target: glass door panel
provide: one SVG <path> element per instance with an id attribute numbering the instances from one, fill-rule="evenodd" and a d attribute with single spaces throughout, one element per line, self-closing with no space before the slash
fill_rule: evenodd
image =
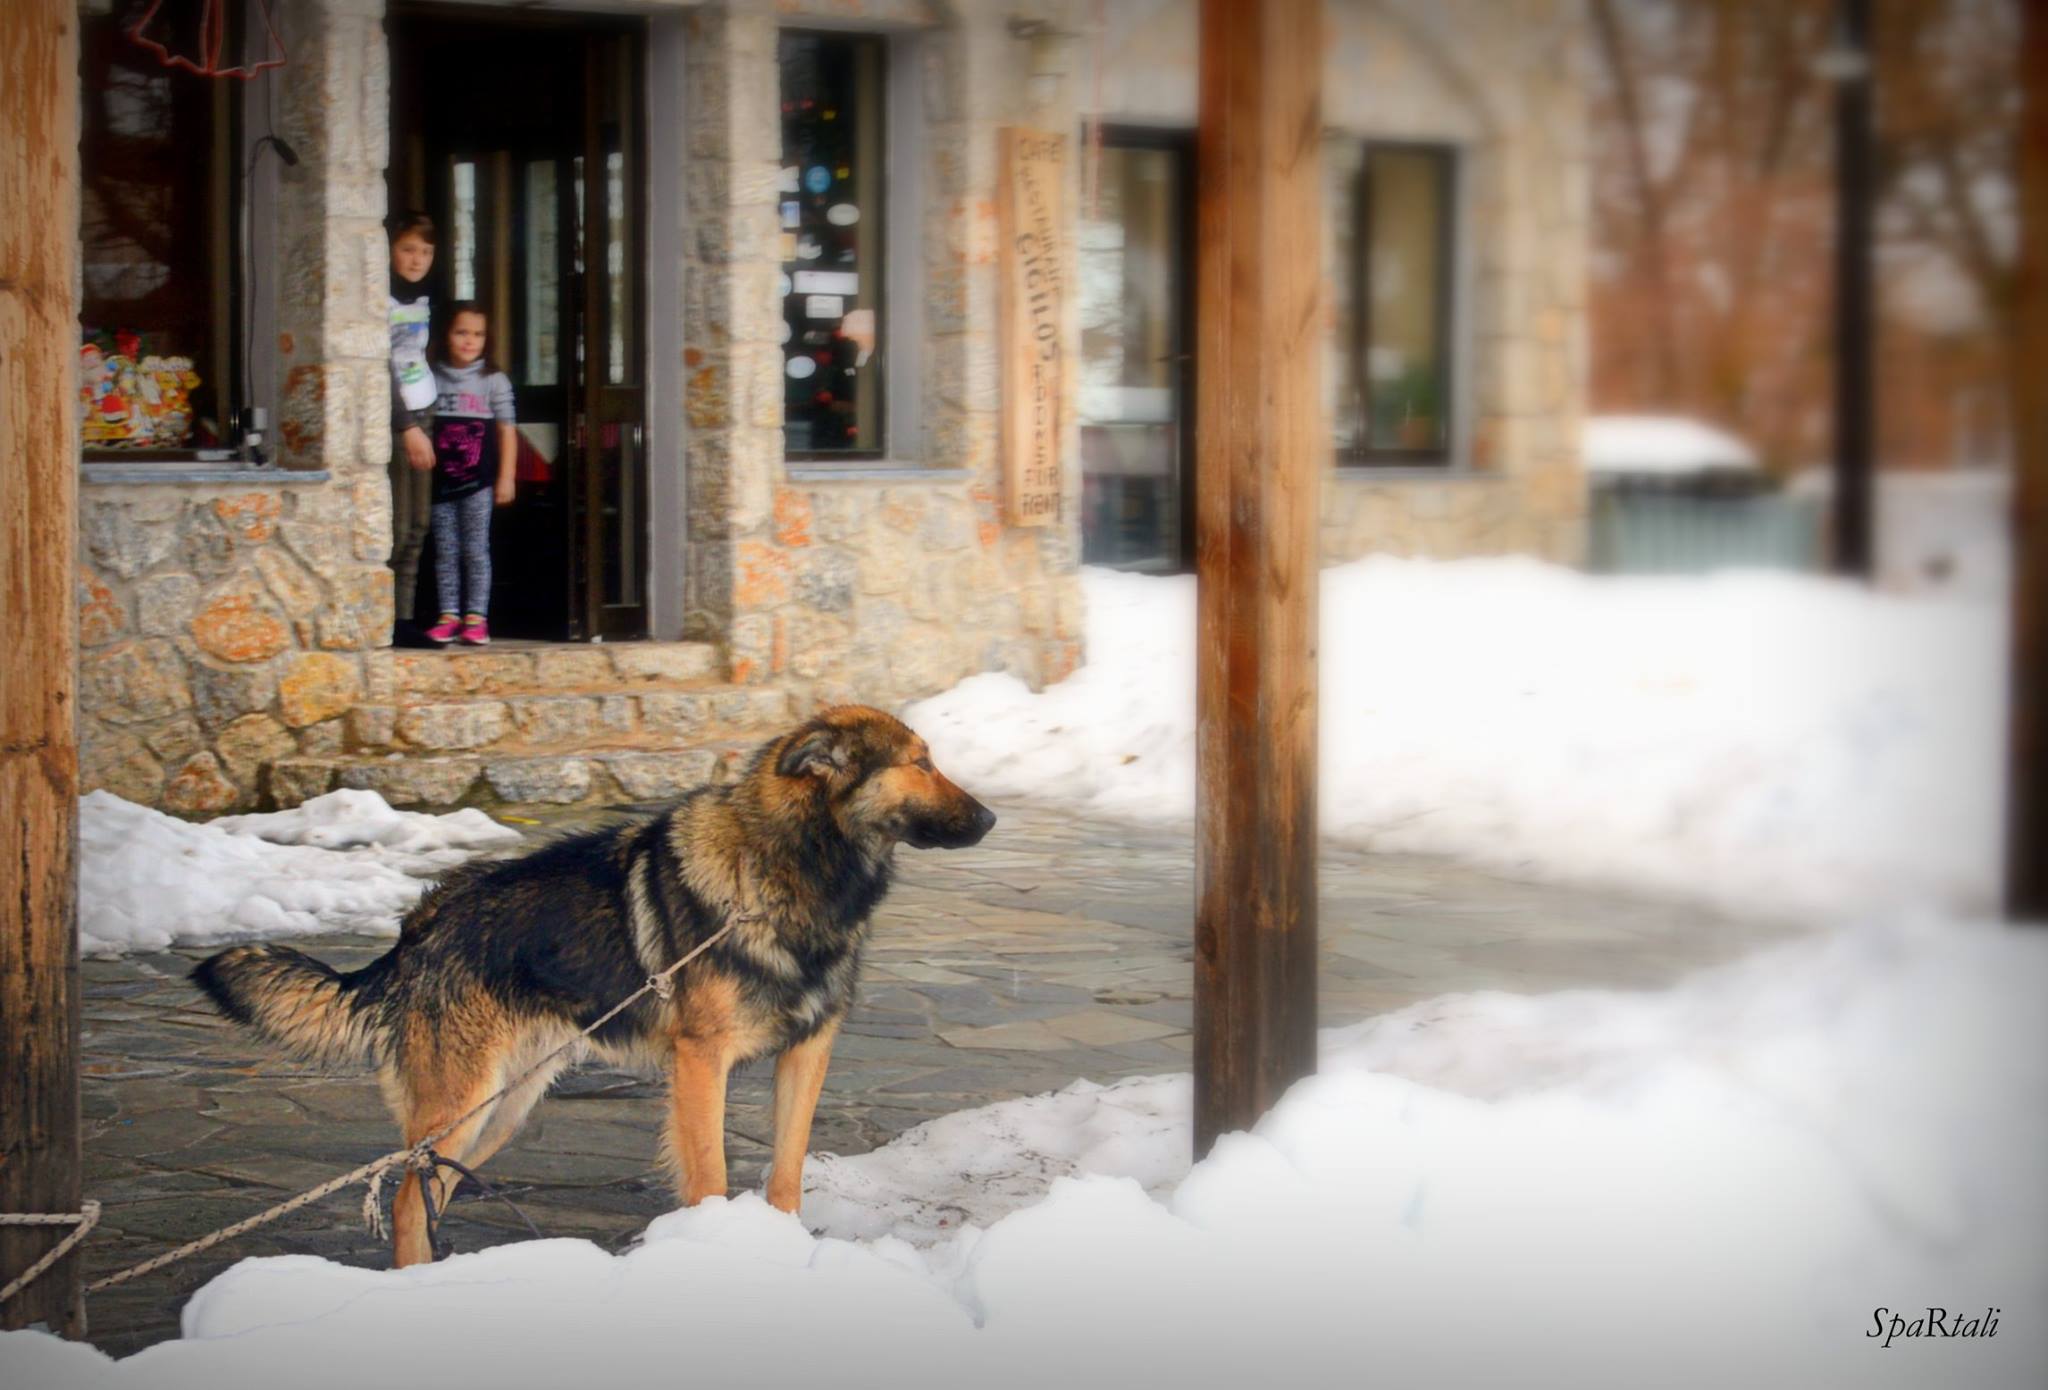
<path id="1" fill-rule="evenodd" d="M 1190 343 L 1187 324 L 1188 164 L 1186 140 L 1162 133 L 1103 145 L 1096 204 L 1082 209 L 1076 241 L 1082 336 L 1079 406 L 1083 475 L 1083 556 L 1086 563 L 1152 571 L 1184 569 L 1190 549 L 1187 418 Z"/>

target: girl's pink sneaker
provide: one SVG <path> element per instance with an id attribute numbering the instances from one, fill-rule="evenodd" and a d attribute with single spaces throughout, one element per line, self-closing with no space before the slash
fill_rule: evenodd
<path id="1" fill-rule="evenodd" d="M 426 639 L 438 645 L 446 646 L 456 639 L 461 626 L 456 615 L 444 614 L 436 624 L 425 631 L 424 635 Z"/>
<path id="2" fill-rule="evenodd" d="M 478 646 L 487 645 L 490 640 L 486 618 L 479 615 L 470 615 L 463 625 L 459 634 L 460 640 L 467 644 Z"/>

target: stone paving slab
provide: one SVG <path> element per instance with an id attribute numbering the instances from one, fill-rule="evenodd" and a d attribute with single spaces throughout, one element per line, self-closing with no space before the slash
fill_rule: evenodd
<path id="1" fill-rule="evenodd" d="M 839 1041 L 813 1135 L 814 1151 L 865 1152 L 928 1119 L 960 1108 L 1095 1081 L 1186 1069 L 1191 1051 L 1192 840 L 1188 829 L 1133 827 L 1042 809 L 999 806 L 999 829 L 974 850 L 900 854 L 900 885 L 883 907 L 858 1008 Z M 209 950 L 189 948 L 83 964 L 86 1190 L 106 1203 L 105 1220 L 86 1246 L 88 1280 L 254 1211 L 395 1146 L 397 1134 L 368 1075 L 325 1075 L 272 1054 L 213 1015 L 184 977 Z M 1322 859 L 1319 1018 L 1326 1026 L 1348 1023 L 1449 991 L 1488 988 L 1533 992 L 1584 986 L 1655 987 L 1783 936 L 1787 929 L 1619 895 L 1520 883 L 1445 861 L 1327 848 Z M 568 1077 L 488 1170 L 548 1236 L 578 1236 L 620 1250 L 674 1199 L 656 1159 L 664 1093 L 657 1079 L 594 1068 Z M 238 1258 L 300 1252 L 376 1267 L 387 1251 L 361 1228 L 359 1189 L 90 1302 L 93 1340 L 118 1355 L 175 1335 L 184 1297 Z M 772 1064 L 761 1061 L 734 1076 L 727 1145 L 735 1189 L 759 1185 L 770 1149 Z M 464 1195 L 446 1226 L 458 1250 L 524 1237 L 525 1226 L 501 1204 Z M 387 948 L 375 939 L 333 936 L 294 943 L 341 969 L 359 966 Z"/>

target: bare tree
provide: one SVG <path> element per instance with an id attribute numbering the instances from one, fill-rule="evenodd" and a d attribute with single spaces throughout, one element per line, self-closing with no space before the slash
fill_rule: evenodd
<path id="1" fill-rule="evenodd" d="M 1592 0 L 1594 181 L 1593 389 L 1595 408 L 1677 410 L 1719 420 L 1754 441 L 1769 460 L 1788 466 L 1812 462 L 1827 443 L 1831 140 L 1824 58 L 1833 40 L 1835 0 Z M 1879 0 L 1874 63 L 1879 122 L 1880 252 L 1887 270 L 1880 298 L 1881 448 L 1890 463 L 1953 459 L 1964 399 L 2003 401 L 2014 238 L 2012 167 L 2020 90 L 2015 62 L 2021 0 Z"/>

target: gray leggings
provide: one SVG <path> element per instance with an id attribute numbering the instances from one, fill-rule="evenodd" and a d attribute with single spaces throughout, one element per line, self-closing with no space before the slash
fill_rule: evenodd
<path id="1" fill-rule="evenodd" d="M 493 489 L 485 487 L 454 500 L 433 502 L 432 521 L 436 555 L 436 579 L 441 613 L 488 615 L 492 575 L 489 531 L 494 502 Z M 465 589 L 469 600 L 466 606 L 461 602 Z"/>

